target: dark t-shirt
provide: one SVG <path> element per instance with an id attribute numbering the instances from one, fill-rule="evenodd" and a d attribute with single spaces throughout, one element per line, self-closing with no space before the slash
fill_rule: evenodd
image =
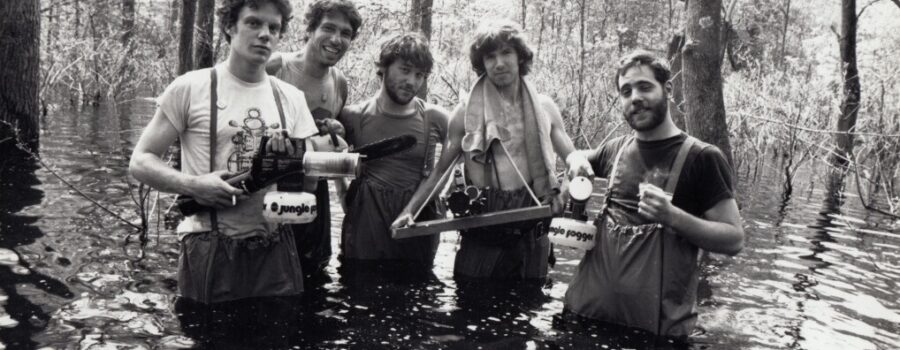
<path id="1" fill-rule="evenodd" d="M 617 152 L 624 145 L 629 145 L 623 152 L 612 189 L 610 201 L 610 212 L 618 223 L 635 225 L 646 223 L 637 213 L 639 186 L 640 182 L 648 182 L 665 190 L 669 171 L 683 142 L 688 135 L 682 134 L 663 140 L 647 141 L 635 140 L 629 143 L 630 136 L 620 137 L 609 141 L 590 154 L 588 158 L 597 176 L 609 178 Z M 717 147 L 703 143 L 697 143 L 689 152 L 673 197 L 673 204 L 691 214 L 698 217 L 724 199 L 734 198 L 734 191 L 732 170 L 723 154 Z"/>
<path id="2" fill-rule="evenodd" d="M 393 115 L 381 111 L 374 99 L 349 106 L 340 113 L 338 120 L 345 126 L 347 143 L 355 147 L 359 147 L 391 137 L 407 134 L 417 137 L 417 143 L 408 150 L 366 163 L 365 177 L 384 186 L 403 188 L 417 185 L 425 175 L 423 171 L 426 161 L 433 162 L 435 145 L 442 144 L 447 134 L 447 117 L 442 113 L 437 113 L 435 106 L 416 100 L 420 112 L 404 115 Z M 426 141 L 421 137 L 426 131 L 424 123 L 428 120 L 428 148 L 426 156 Z"/>

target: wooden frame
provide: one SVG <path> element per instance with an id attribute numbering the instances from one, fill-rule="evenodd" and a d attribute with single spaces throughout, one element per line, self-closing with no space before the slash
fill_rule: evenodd
<path id="1" fill-rule="evenodd" d="M 392 230 L 391 235 L 393 239 L 400 239 L 434 234 L 446 231 L 460 230 L 531 220 L 548 218 L 552 216 L 552 211 L 550 205 L 542 205 L 527 183 L 519 170 L 513 163 L 518 176 L 530 194 L 536 205 L 532 207 L 504 210 L 459 218 L 437 219 L 413 224 L 407 227 Z M 446 181 L 461 157 L 459 154 L 443 174 L 434 188 L 412 218 L 417 218 L 423 209 L 434 197 L 439 189 L 444 187 Z M 512 162 L 510 155 L 504 146 L 498 142 L 508 159 Z"/>

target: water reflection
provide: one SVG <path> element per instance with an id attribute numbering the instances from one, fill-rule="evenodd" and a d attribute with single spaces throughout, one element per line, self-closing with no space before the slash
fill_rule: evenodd
<path id="1" fill-rule="evenodd" d="M 700 291 L 700 331 L 686 344 L 677 344 L 633 330 L 581 320 L 561 314 L 563 296 L 583 252 L 556 248 L 557 262 L 546 283 L 505 285 L 462 283 L 451 278 L 457 240 L 454 234 L 444 234 L 433 270 L 417 271 L 402 266 L 354 264 L 333 259 L 325 275 L 309 283 L 303 297 L 250 300 L 208 308 L 175 299 L 176 236 L 163 228 L 140 259 L 138 244 L 124 244 L 132 229 L 78 196 L 47 171 L 30 162 L 4 160 L 0 162 L 0 340 L 8 348 L 191 348 L 434 348 L 700 348 L 842 348 L 851 349 L 900 348 L 900 303 L 898 297 L 900 270 L 900 235 L 889 219 L 863 211 L 851 195 L 833 196 L 826 179 L 800 173 L 790 194 L 784 194 L 779 172 L 765 174 L 740 188 L 747 243 L 744 252 L 733 258 L 711 255 L 703 267 L 704 289 Z M 114 110 L 89 109 L 80 113 L 63 112 L 50 115 L 43 131 L 42 155 L 60 174 L 91 196 L 133 222 L 139 222 L 125 178 L 127 161 L 140 127 L 147 124 L 153 111 L 152 103 L 140 101 Z M 339 230 L 343 214 L 336 208 L 331 226 Z M 334 231 L 332 248 L 338 253 L 339 232 Z"/>
<path id="2" fill-rule="evenodd" d="M 33 269 L 32 263 L 47 268 L 46 261 L 39 255 L 22 257 L 16 248 L 34 244 L 44 235 L 39 228 L 34 225 L 39 218 L 19 213 L 25 208 L 40 203 L 44 193 L 34 187 L 41 184 L 34 173 L 37 168 L 37 163 L 24 152 L 15 148 L 10 142 L 0 143 L 0 154 L 6 155 L 0 170 L 0 257 L 0 307 L 0 342 L 12 348 L 27 348 L 36 346 L 29 335 L 43 331 L 51 317 L 40 307 L 42 301 L 59 303 L 61 299 L 71 298 L 73 294 L 67 286 L 57 279 Z M 51 246 L 45 245 L 42 253 L 45 257 L 54 255 L 55 249 Z"/>

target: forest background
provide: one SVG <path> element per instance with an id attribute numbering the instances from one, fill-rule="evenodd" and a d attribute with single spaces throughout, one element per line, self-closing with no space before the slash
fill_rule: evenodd
<path id="1" fill-rule="evenodd" d="M 722 0 L 720 48 L 724 116 L 736 171 L 745 179 L 754 179 L 764 166 L 775 166 L 783 175 L 788 191 L 793 177 L 803 165 L 833 163 L 837 169 L 849 170 L 863 185 L 857 188 L 867 208 L 900 215 L 900 50 L 900 0 L 870 0 L 857 3 L 850 0 Z M 423 30 L 429 38 L 437 63 L 428 81 L 427 100 L 451 109 L 476 79 L 464 50 L 471 32 L 484 18 L 507 17 L 523 25 L 537 54 L 530 79 L 561 106 L 567 131 L 579 148 L 594 147 L 610 137 L 627 132 L 617 107 L 616 92 L 611 80 L 617 57 L 634 48 L 644 48 L 670 58 L 678 71 L 681 47 L 678 38 L 684 31 L 687 14 L 685 2 L 676 0 L 438 0 L 382 1 L 358 0 L 357 5 L 365 20 L 359 36 L 338 66 L 349 77 L 352 103 L 373 95 L 379 87 L 374 64 L 381 40 L 401 30 Z M 44 0 L 39 2 L 40 110 L 45 119 L 49 110 L 120 103 L 139 98 L 153 98 L 179 74 L 223 60 L 227 50 L 212 13 L 216 0 Z M 290 51 L 302 48 L 305 28 L 302 17 L 309 1 L 291 1 L 295 13 L 279 50 Z M 848 34 L 841 8 L 849 3 L 855 16 L 855 53 L 858 75 L 853 74 L 839 44 Z M 846 104 L 848 73 L 860 82 L 859 105 L 852 109 L 854 124 L 842 125 L 849 113 Z M 827 161 L 840 154 L 834 150 L 846 150 L 842 161 Z M 674 114 L 684 109 L 672 104 Z"/>

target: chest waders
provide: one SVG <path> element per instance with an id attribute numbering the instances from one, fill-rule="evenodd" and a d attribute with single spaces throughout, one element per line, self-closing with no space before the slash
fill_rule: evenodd
<path id="1" fill-rule="evenodd" d="M 217 93 L 217 80 L 216 67 L 210 69 L 210 95 L 209 150 L 209 168 L 210 174 L 216 170 L 215 164 L 217 145 L 217 127 L 218 111 L 217 102 L 218 98 Z M 218 217 L 216 208 L 212 208 L 209 213 L 210 219 L 211 234 L 210 235 L 212 251 L 207 265 L 202 294 L 205 298 L 205 302 L 211 301 L 212 295 L 210 276 L 212 276 L 214 265 L 214 257 L 218 252 L 219 240 L 223 239 L 220 235 L 218 224 Z M 275 80 L 270 79 L 275 102 L 277 107 L 282 128 L 287 128 L 283 107 L 279 92 L 280 91 Z"/>
<path id="2" fill-rule="evenodd" d="M 655 223 L 636 225 L 619 225 L 610 213 L 610 206 L 620 160 L 624 150 L 635 142 L 631 137 L 621 146 L 616 155 L 610 175 L 606 199 L 600 215 L 595 222 L 598 230 L 596 246 L 587 253 L 580 263 L 574 279 L 565 297 L 566 308 L 584 317 L 639 328 L 665 336 L 688 336 L 696 315 L 692 312 L 697 286 L 697 247 L 678 236 L 671 228 Z M 670 168 L 663 190 L 674 194 L 689 151 L 698 141 L 689 135 L 681 146 Z"/>

